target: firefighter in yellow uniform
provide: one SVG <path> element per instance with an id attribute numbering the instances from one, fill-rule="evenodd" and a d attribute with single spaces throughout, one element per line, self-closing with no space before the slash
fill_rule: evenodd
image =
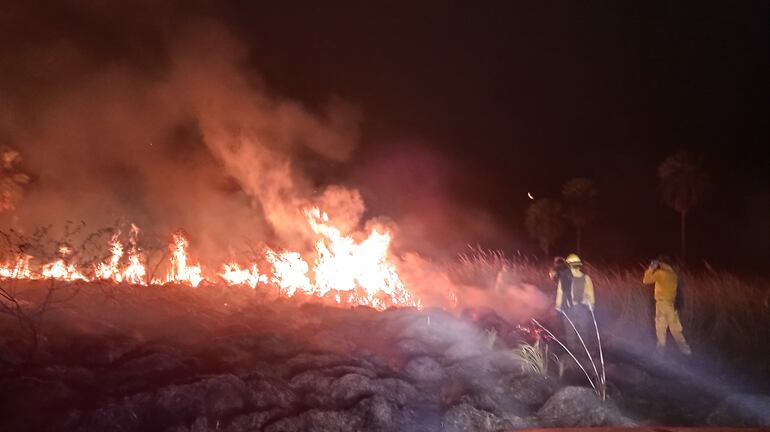
<path id="1" fill-rule="evenodd" d="M 665 349 L 668 329 L 670 331 L 681 352 L 686 355 L 691 355 L 691 350 L 683 334 L 683 330 L 678 313 L 674 305 L 677 295 L 678 277 L 667 258 L 660 257 L 652 262 L 643 275 L 643 283 L 647 285 L 654 284 L 654 297 L 656 304 L 655 323 L 658 351 L 661 352 Z"/>
<path id="2" fill-rule="evenodd" d="M 565 260 L 568 270 L 567 274 L 558 278 L 555 305 L 555 309 L 563 312 L 573 322 L 571 323 L 564 318 L 564 329 L 567 345 L 574 354 L 584 355 L 584 350 L 575 330 L 579 332 L 588 349 L 593 352 L 598 346 L 592 322 L 591 313 L 594 309 L 595 298 L 593 284 L 590 276 L 582 272 L 582 260 L 574 253 L 567 256 Z M 571 328 L 574 323 L 575 329 Z"/>

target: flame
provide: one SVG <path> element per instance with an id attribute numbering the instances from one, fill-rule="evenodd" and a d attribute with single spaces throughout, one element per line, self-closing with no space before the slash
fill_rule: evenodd
<path id="1" fill-rule="evenodd" d="M 345 235 L 331 223 L 328 214 L 315 207 L 305 212 L 311 230 L 317 237 L 313 253 L 307 253 L 307 261 L 300 252 L 288 250 L 277 252 L 269 247 L 264 250 L 264 258 L 271 267 L 269 272 L 262 274 L 255 262 L 242 268 L 237 262 L 225 263 L 218 275 L 228 285 L 246 285 L 254 289 L 260 285 L 277 287 L 281 296 L 290 297 L 300 294 L 327 299 L 339 304 L 367 305 L 381 310 L 391 305 L 422 306 L 421 302 L 405 285 L 399 276 L 396 266 L 390 261 L 390 247 L 392 236 L 387 230 L 372 228 L 360 242 L 350 235 Z M 132 224 L 127 248 L 120 240 L 120 232 L 114 234 L 109 242 L 110 257 L 93 268 L 94 280 L 144 285 L 148 283 L 143 254 L 138 245 L 139 228 Z M 59 250 L 60 258 L 43 266 L 39 274 L 31 273 L 29 255 L 20 256 L 10 265 L 0 266 L 0 278 L 28 279 L 47 278 L 69 281 L 89 279 L 66 258 L 74 252 L 65 245 Z M 182 232 L 173 233 L 170 245 L 169 271 L 164 278 L 154 278 L 148 284 L 159 285 L 167 283 L 184 284 L 195 288 L 206 279 L 202 266 L 191 261 L 188 255 L 189 242 Z"/>
<path id="2" fill-rule="evenodd" d="M 125 281 L 132 284 L 142 285 L 146 285 L 145 279 L 146 273 L 145 267 L 142 263 L 143 256 L 137 244 L 138 235 L 140 230 L 136 225 L 132 224 L 129 239 L 129 243 L 128 264 L 124 270 L 122 276 Z"/>
<path id="3" fill-rule="evenodd" d="M 170 270 L 166 277 L 166 282 L 186 283 L 196 288 L 204 279 L 202 276 L 202 270 L 200 265 L 188 265 L 187 260 L 187 248 L 189 243 L 182 233 L 179 232 L 172 235 L 172 243 L 170 246 L 171 252 L 171 256 L 170 260 L 171 266 Z"/>
<path id="4" fill-rule="evenodd" d="M 44 278 L 68 281 L 75 281 L 79 280 L 84 281 L 90 280 L 87 278 L 77 270 L 73 264 L 65 264 L 64 259 L 59 259 L 51 263 L 44 265 L 41 273 Z"/>
<path id="5" fill-rule="evenodd" d="M 107 280 L 119 283 L 124 281 L 128 283 L 140 285 L 146 285 L 145 279 L 146 270 L 142 262 L 142 255 L 137 245 L 137 239 L 139 232 L 139 228 L 132 224 L 129 239 L 129 248 L 127 258 L 128 264 L 121 270 L 121 260 L 124 256 L 124 245 L 119 241 L 120 232 L 115 233 L 110 240 L 110 244 L 111 256 L 107 262 L 102 262 L 95 268 L 94 272 L 97 279 Z"/>
<path id="6" fill-rule="evenodd" d="M 95 274 L 96 278 L 106 280 L 111 280 L 119 283 L 123 281 L 122 275 L 118 267 L 120 260 L 123 255 L 123 247 L 118 238 L 119 238 L 120 232 L 116 232 L 113 236 L 110 242 L 112 255 L 107 263 L 100 263 L 95 270 Z"/>
<path id="7" fill-rule="evenodd" d="M 32 277 L 29 262 L 32 257 L 25 254 L 21 254 L 12 266 L 0 266 L 0 278 L 5 279 L 29 279 Z"/>
<path id="8" fill-rule="evenodd" d="M 352 237 L 342 235 L 339 229 L 329 224 L 329 216 L 316 207 L 306 212 L 310 225 L 314 232 L 322 236 L 316 243 L 317 257 L 314 268 L 315 280 L 319 295 L 322 296 L 334 289 L 349 292 L 349 299 L 353 299 L 356 303 L 367 304 L 377 308 L 387 307 L 381 297 L 385 296 L 394 304 L 411 305 L 415 304 L 410 293 L 405 287 L 393 265 L 388 262 L 388 255 L 391 239 L 390 232 L 380 233 L 376 228 L 372 229 L 367 238 L 358 244 Z"/>
<path id="9" fill-rule="evenodd" d="M 230 285 L 247 285 L 255 289 L 257 285 L 259 283 L 268 284 L 268 279 L 267 275 L 260 274 L 256 265 L 253 263 L 250 269 L 241 269 L 237 263 L 223 264 L 224 271 L 218 275 Z"/>
<path id="10" fill-rule="evenodd" d="M 312 293 L 314 290 L 307 275 L 309 268 L 307 263 L 298 252 L 284 251 L 278 254 L 269 248 L 266 253 L 266 258 L 274 267 L 273 277 L 271 279 L 272 282 L 278 285 L 280 291 L 287 296 L 293 296 L 298 289 L 306 293 Z"/>

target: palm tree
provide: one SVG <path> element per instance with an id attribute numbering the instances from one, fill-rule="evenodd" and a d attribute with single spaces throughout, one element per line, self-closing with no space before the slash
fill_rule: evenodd
<path id="1" fill-rule="evenodd" d="M 560 237 L 563 231 L 563 221 L 560 204 L 554 200 L 547 198 L 534 201 L 526 211 L 525 225 L 530 235 L 539 242 L 540 247 L 546 256 L 549 256 L 550 247 L 554 241 Z"/>
<path id="2" fill-rule="evenodd" d="M 566 182 L 561 190 L 567 206 L 566 214 L 570 222 L 575 226 L 576 232 L 576 253 L 581 254 L 581 236 L 583 228 L 595 218 L 596 214 L 596 199 L 598 192 L 593 182 L 586 178 L 573 178 Z"/>
<path id="3" fill-rule="evenodd" d="M 702 200 L 708 185 L 708 177 L 703 168 L 703 159 L 684 151 L 681 151 L 668 157 L 658 166 L 658 174 L 663 199 L 666 204 L 680 214 L 680 257 L 683 262 L 686 258 L 686 221 L 688 212 Z"/>

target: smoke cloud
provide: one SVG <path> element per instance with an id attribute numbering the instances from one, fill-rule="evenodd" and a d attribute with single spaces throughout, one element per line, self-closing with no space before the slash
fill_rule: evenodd
<path id="1" fill-rule="evenodd" d="M 364 235 L 375 226 L 393 231 L 401 249 L 438 252 L 420 243 L 430 230 L 444 237 L 460 237 L 469 226 L 493 227 L 493 223 L 445 201 L 443 186 L 435 180 L 449 170 L 434 157 L 408 152 L 405 161 L 394 158 L 370 176 L 377 182 L 391 182 L 394 197 L 409 189 L 431 192 L 411 200 L 421 204 L 396 224 L 386 218 L 364 221 L 366 208 L 360 192 L 349 187 L 323 184 L 303 167 L 306 160 L 324 160 L 329 173 L 350 159 L 359 141 L 363 115 L 352 103 L 330 94 L 325 103 L 313 106 L 276 94 L 258 73 L 259 51 L 243 41 L 221 21 L 202 17 L 170 1 L 159 8 L 152 2 L 134 4 L 130 15 L 105 5 L 75 2 L 75 6 L 34 11 L 25 6 L 11 5 L 0 19 L 2 56 L 0 67 L 0 144 L 18 149 L 24 159 L 22 169 L 32 177 L 15 211 L 0 213 L 0 225 L 29 233 L 37 226 L 82 220 L 94 229 L 133 222 L 143 229 L 141 238 L 167 239 L 170 233 L 182 227 L 189 235 L 194 259 L 213 269 L 250 243 L 264 242 L 273 247 L 312 251 L 314 237 L 302 210 L 314 205 L 324 209 L 343 234 Z M 542 295 L 522 285 L 501 295 L 451 283 L 442 266 L 414 254 L 403 254 L 396 260 L 405 283 L 431 304 L 452 307 L 452 296 L 463 297 L 453 305 L 515 303 L 515 313 L 544 305 Z M 34 22 L 39 26 L 36 38 L 29 39 L 21 22 Z M 424 173 L 410 180 L 392 172 L 393 167 Z"/>
<path id="2" fill-rule="evenodd" d="M 34 227 L 67 220 L 84 221 L 95 228 L 113 225 L 117 220 L 132 221 L 161 235 L 183 226 L 192 236 L 198 253 L 213 261 L 245 239 L 260 239 L 294 248 L 305 246 L 309 237 L 302 209 L 319 197 L 329 212 L 358 220 L 364 208 L 358 194 L 339 190 L 336 198 L 314 191 L 314 182 L 294 163 L 301 157 L 316 157 L 339 163 L 350 157 L 358 139 L 361 116 L 352 105 L 331 95 L 325 107 L 312 111 L 299 102 L 273 95 L 254 69 L 246 66 L 248 51 L 222 24 L 208 20 L 196 20 L 172 32 L 153 29 L 160 43 L 158 65 L 133 64 L 130 58 L 105 61 L 100 55 L 70 40 L 45 40 L 2 61 L 27 78 L 11 77 L 0 82 L 0 91 L 8 96 L 0 101 L 0 137 L 4 144 L 19 149 L 24 158 L 24 169 L 34 177 L 15 213 L 2 215 L 4 224 L 26 232 Z M 48 91 L 26 88 L 49 79 L 58 83 Z"/>

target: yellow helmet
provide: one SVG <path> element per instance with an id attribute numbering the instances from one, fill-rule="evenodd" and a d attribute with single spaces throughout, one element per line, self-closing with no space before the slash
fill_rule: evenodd
<path id="1" fill-rule="evenodd" d="M 578 266 L 582 265 L 582 261 L 581 260 L 577 254 L 572 253 L 567 256 L 565 260 L 568 265 L 573 266 Z"/>

